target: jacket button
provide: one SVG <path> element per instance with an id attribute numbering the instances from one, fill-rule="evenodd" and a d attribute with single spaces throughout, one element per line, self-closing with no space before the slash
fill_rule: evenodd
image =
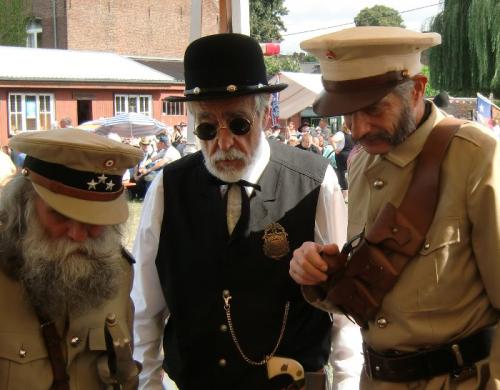
<path id="1" fill-rule="evenodd" d="M 385 186 L 385 182 L 381 179 L 376 179 L 373 183 L 373 187 L 376 189 L 381 189 Z"/>
<path id="2" fill-rule="evenodd" d="M 226 324 L 222 324 L 220 327 L 220 331 L 224 333 L 227 332 L 228 328 Z"/>
<path id="3" fill-rule="evenodd" d="M 80 338 L 76 336 L 74 337 L 72 337 L 70 341 L 71 346 L 76 347 L 80 342 Z"/>
<path id="4" fill-rule="evenodd" d="M 430 248 L 430 244 L 428 243 L 427 242 L 424 246 L 424 249 L 429 249 Z"/>
<path id="5" fill-rule="evenodd" d="M 228 364 L 227 363 L 226 359 L 222 358 L 221 358 L 218 363 L 218 364 L 220 367 L 224 367 Z"/>
<path id="6" fill-rule="evenodd" d="M 22 348 L 19 350 L 19 354 L 20 358 L 25 358 L 27 354 L 27 351 L 23 348 Z"/>
<path id="7" fill-rule="evenodd" d="M 378 327 L 380 328 L 384 328 L 387 327 L 388 323 L 387 319 L 384 317 L 379 317 L 376 322 Z"/>
<path id="8" fill-rule="evenodd" d="M 226 289 L 224 290 L 223 291 L 223 295 L 226 299 L 227 298 L 230 296 L 230 291 Z"/>

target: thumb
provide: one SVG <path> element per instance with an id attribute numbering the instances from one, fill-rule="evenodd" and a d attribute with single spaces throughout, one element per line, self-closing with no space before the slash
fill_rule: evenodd
<path id="1" fill-rule="evenodd" d="M 335 255 L 339 253 L 339 247 L 335 244 L 329 244 L 327 245 L 323 245 L 321 249 L 322 253 L 326 255 Z"/>

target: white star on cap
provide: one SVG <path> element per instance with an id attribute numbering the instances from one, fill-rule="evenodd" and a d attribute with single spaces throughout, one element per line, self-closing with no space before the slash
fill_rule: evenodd
<path id="1" fill-rule="evenodd" d="M 115 185 L 111 179 L 110 181 L 106 183 L 106 191 L 112 191 L 112 189 Z"/>
<path id="2" fill-rule="evenodd" d="M 102 173 L 101 176 L 99 176 L 97 177 L 99 181 L 99 183 L 105 183 L 105 182 L 108 177 L 104 175 L 106 174 Z"/>
<path id="3" fill-rule="evenodd" d="M 88 190 L 96 190 L 96 185 L 100 183 L 93 180 L 95 179 L 93 179 L 89 182 L 87 182 L 88 187 L 89 186 Z"/>

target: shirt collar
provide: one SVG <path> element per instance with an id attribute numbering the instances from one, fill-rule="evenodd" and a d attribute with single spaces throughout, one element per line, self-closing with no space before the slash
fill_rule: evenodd
<path id="1" fill-rule="evenodd" d="M 400 167 L 403 167 L 407 165 L 417 157 L 423 148 L 425 142 L 430 133 L 437 123 L 443 119 L 444 119 L 444 115 L 439 111 L 435 105 L 430 102 L 427 103 L 431 105 L 431 112 L 429 116 L 407 139 L 384 156 L 382 157 L 385 159 Z"/>
<path id="2" fill-rule="evenodd" d="M 242 179 L 247 181 L 251 183 L 257 183 L 262 175 L 263 172 L 269 162 L 270 158 L 270 147 L 265 137 L 264 132 L 260 131 L 260 140 L 258 148 L 255 152 L 255 156 L 252 163 L 248 168 L 242 178 Z M 251 187 L 245 187 L 246 191 L 249 196 L 252 194 L 253 188 Z"/>

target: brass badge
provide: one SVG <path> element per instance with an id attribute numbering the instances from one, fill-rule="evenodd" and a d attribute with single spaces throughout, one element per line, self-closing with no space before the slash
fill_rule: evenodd
<path id="1" fill-rule="evenodd" d="M 264 242 L 263 247 L 264 254 L 268 257 L 278 260 L 284 256 L 289 252 L 289 248 L 288 235 L 285 230 L 283 226 L 278 223 L 272 223 L 266 227 L 263 237 Z"/>

